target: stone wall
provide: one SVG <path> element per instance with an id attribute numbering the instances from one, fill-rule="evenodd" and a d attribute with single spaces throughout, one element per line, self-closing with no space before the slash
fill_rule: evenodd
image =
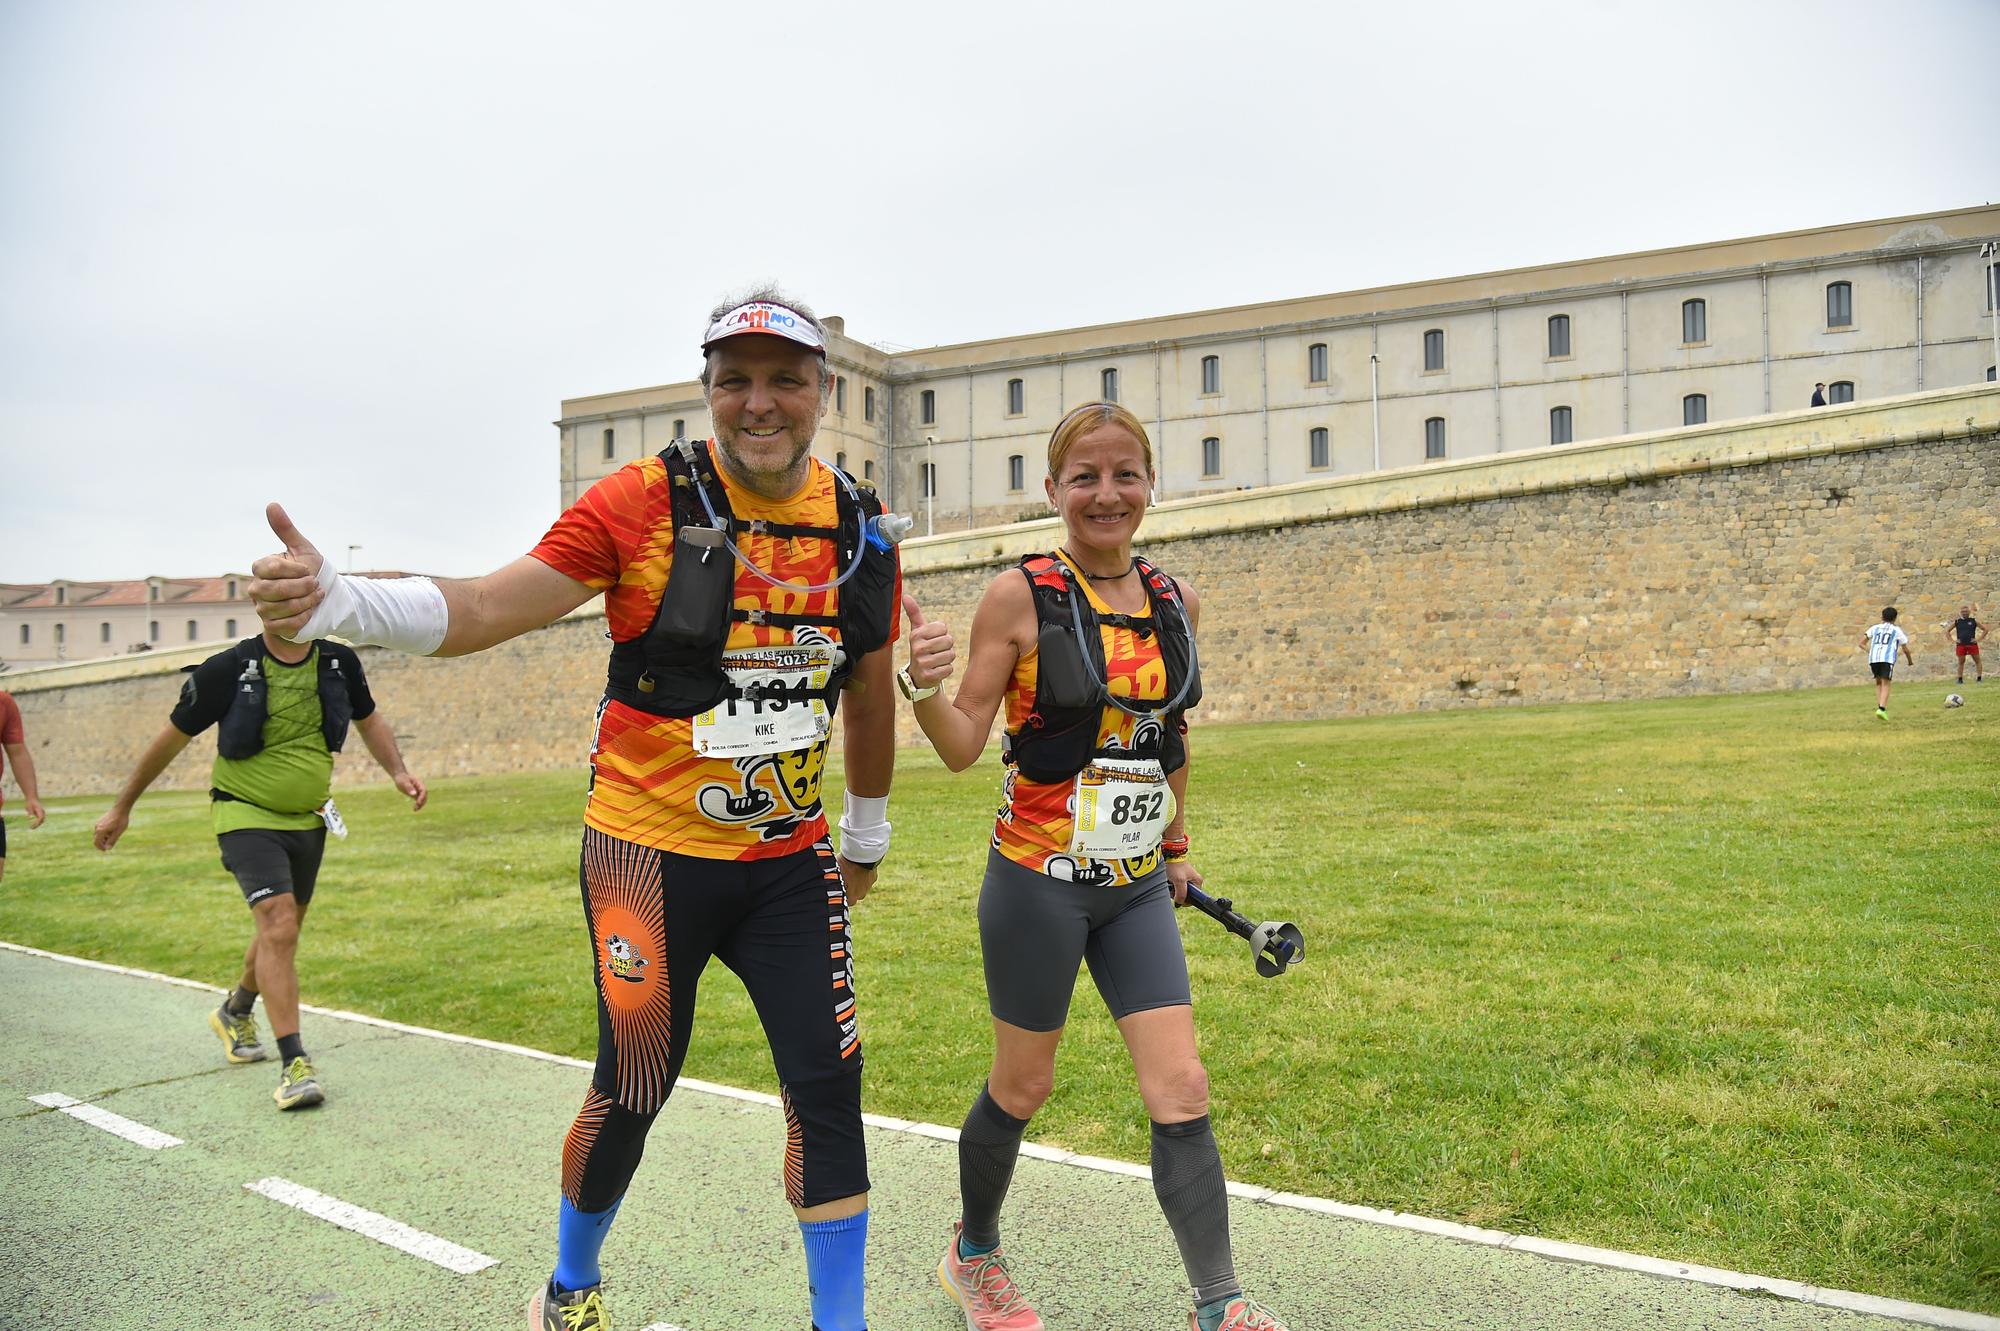
<path id="1" fill-rule="evenodd" d="M 1867 677 L 1857 640 L 1884 604 L 1897 603 L 1926 667 L 1947 659 L 1939 625 L 1966 601 L 2000 613 L 2000 391 L 1962 389 L 1818 411 L 1165 504 L 1147 518 L 1145 551 L 1201 593 L 1206 722 L 1321 717 L 1457 707 L 1654 697 L 1855 683 Z M 371 683 L 417 771 L 429 777 L 582 765 L 606 650 L 601 614 L 585 613 L 477 657 L 435 662 L 364 649 Z M 48 794 L 114 790 L 174 702 L 182 660 L 198 651 L 10 674 Z M 964 633 L 982 589 L 1020 554 L 1060 539 L 1047 521 L 906 543 L 907 582 L 929 613 Z M 205 786 L 207 761 L 190 752 L 162 779 L 165 786 Z M 341 759 L 342 783 L 379 778 L 357 741 Z"/>

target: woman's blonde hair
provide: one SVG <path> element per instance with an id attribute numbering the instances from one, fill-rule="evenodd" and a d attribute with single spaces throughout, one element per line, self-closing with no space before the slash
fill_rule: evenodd
<path id="1" fill-rule="evenodd" d="M 1064 460 L 1077 439 L 1102 425 L 1117 425 L 1132 434 L 1140 444 L 1145 460 L 1148 477 L 1153 477 L 1155 470 L 1153 452 L 1147 432 L 1137 417 L 1116 402 L 1093 401 L 1075 408 L 1060 421 L 1052 433 L 1048 447 L 1048 476 L 1058 480 Z"/>

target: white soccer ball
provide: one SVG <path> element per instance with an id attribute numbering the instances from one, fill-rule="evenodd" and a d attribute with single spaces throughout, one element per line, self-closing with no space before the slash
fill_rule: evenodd
<path id="1" fill-rule="evenodd" d="M 1959 694 L 1953 693 L 1948 695 L 1945 700 L 1944 705 L 1947 709 L 1961 707 L 1964 703 L 1964 698 Z"/>

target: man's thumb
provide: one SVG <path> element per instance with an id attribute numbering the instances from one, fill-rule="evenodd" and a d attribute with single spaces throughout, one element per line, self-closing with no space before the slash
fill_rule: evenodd
<path id="1" fill-rule="evenodd" d="M 926 620 L 914 596 L 906 591 L 902 596 L 903 611 L 912 629 L 923 626 Z"/>
<path id="2" fill-rule="evenodd" d="M 271 530 L 283 544 L 288 553 L 318 553 L 315 547 L 299 532 L 281 505 L 274 502 L 267 505 L 266 515 Z"/>

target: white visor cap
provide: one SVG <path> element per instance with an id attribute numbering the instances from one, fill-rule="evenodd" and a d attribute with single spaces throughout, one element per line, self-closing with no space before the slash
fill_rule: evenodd
<path id="1" fill-rule="evenodd" d="M 702 343 L 704 354 L 716 343 L 728 338 L 749 334 L 760 334 L 781 337 L 824 354 L 825 343 L 819 328 L 805 316 L 783 305 L 760 301 L 754 301 L 738 305 L 720 316 L 709 327 Z"/>

